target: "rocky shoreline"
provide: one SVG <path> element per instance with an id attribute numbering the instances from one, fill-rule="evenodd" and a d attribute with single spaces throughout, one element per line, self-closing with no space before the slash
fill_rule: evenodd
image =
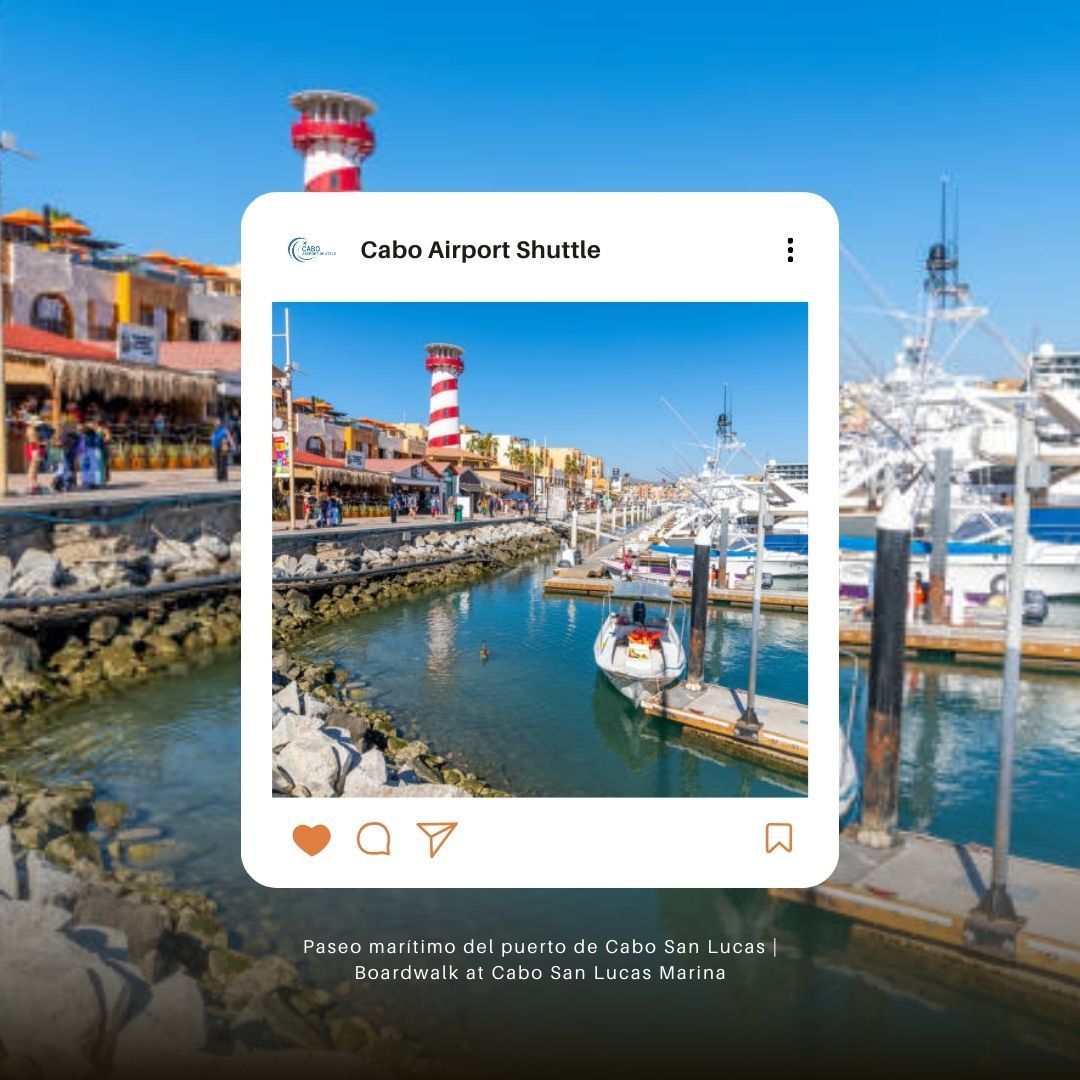
<path id="1" fill-rule="evenodd" d="M 99 524 L 55 525 L 50 549 L 26 547 L 15 561 L 0 554 L 0 597 L 22 617 L 18 629 L 9 622 L 0 622 L 0 727 L 53 703 L 78 698 L 119 681 L 136 681 L 205 649 L 236 644 L 240 633 L 239 594 L 226 588 L 209 596 L 197 594 L 131 596 L 109 610 L 110 596 L 121 590 L 139 590 L 233 576 L 240 571 L 240 534 L 222 535 L 203 527 L 178 540 L 152 528 L 134 536 Z M 64 608 L 21 609 L 19 603 L 41 601 L 71 600 Z"/>
<path id="2" fill-rule="evenodd" d="M 432 752 L 423 740 L 402 738 L 390 714 L 363 702 L 364 685 L 331 662 L 303 662 L 281 649 L 273 657 L 273 748 L 272 789 L 275 797 L 506 797 L 509 793 L 494 788 L 466 768 Z"/>
<path id="3" fill-rule="evenodd" d="M 390 715 L 363 702 L 367 688 L 363 681 L 328 661 L 298 659 L 283 646 L 317 625 L 350 616 L 422 590 L 457 585 L 480 578 L 558 545 L 559 533 L 547 526 L 530 521 L 501 523 L 466 532 L 429 532 L 415 536 L 410 542 L 373 547 L 327 542 L 299 559 L 284 554 L 274 561 L 274 580 L 291 579 L 288 586 L 279 585 L 274 594 L 273 729 L 272 789 L 276 797 L 507 797 L 510 793 L 492 787 L 461 763 L 433 752 L 423 740 L 403 738 Z M 367 571 L 375 573 L 354 584 L 335 583 L 322 575 L 346 575 Z M 297 588 L 295 578 L 319 578 L 308 591 Z"/>
<path id="4" fill-rule="evenodd" d="M 377 548 L 368 546 L 361 540 L 317 542 L 315 551 L 297 557 L 282 553 L 274 560 L 273 637 L 275 646 L 284 645 L 319 624 L 361 613 L 365 610 L 423 590 L 464 584 L 505 569 L 515 562 L 556 548 L 560 534 L 549 525 L 527 520 L 502 522 L 467 531 L 431 531 L 413 536 L 407 541 L 397 538 L 383 542 Z M 365 574 L 364 580 L 336 584 L 328 575 Z"/>
<path id="5" fill-rule="evenodd" d="M 227 1076 L 282 1065 L 291 1049 L 313 1054 L 334 1073 L 357 1069 L 359 1053 L 377 1075 L 411 1069 L 421 1061 L 421 1051 L 395 1032 L 382 1033 L 341 996 L 303 986 L 297 968 L 277 956 L 254 957 L 231 947 L 214 902 L 197 893 L 169 888 L 161 873 L 133 868 L 149 830 L 129 827 L 127 807 L 96 797 L 91 783 L 46 786 L 31 780 L 0 776 L 0 1063 L 0 1075 L 30 1077 L 162 1074 L 201 1068 Z"/>

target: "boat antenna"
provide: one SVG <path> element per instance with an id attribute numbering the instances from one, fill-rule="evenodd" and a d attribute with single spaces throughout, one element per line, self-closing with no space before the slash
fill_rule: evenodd
<path id="1" fill-rule="evenodd" d="M 958 220 L 959 210 L 958 189 L 946 173 L 941 179 L 939 238 L 931 245 L 925 263 L 927 274 L 923 287 L 939 309 L 960 308 L 967 300 L 970 288 L 959 280 L 959 243 Z M 948 206 L 950 186 L 953 194 L 953 234 L 949 237 Z"/>

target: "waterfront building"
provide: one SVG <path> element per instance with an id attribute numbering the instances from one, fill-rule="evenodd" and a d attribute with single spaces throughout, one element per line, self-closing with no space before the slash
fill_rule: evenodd
<path id="1" fill-rule="evenodd" d="M 199 463 L 195 444 L 208 448 L 209 416 L 223 407 L 219 374 L 190 367 L 184 357 L 160 358 L 155 365 L 118 360 L 113 343 L 72 339 L 33 327 L 10 324 L 3 326 L 8 413 L 6 427 L 9 470 L 16 472 L 25 470 L 24 448 L 28 425 L 35 419 L 47 423 L 56 433 L 73 408 L 81 416 L 93 416 L 108 426 L 112 445 L 111 461 L 114 468 L 123 468 L 133 461 L 153 467 L 153 453 L 161 458 L 156 465 Z M 235 361 L 239 368 L 238 345 Z"/>
<path id="2" fill-rule="evenodd" d="M 800 491 L 806 492 L 808 488 L 808 464 L 804 462 L 794 462 L 788 463 L 769 461 L 766 465 L 766 477 L 786 483 Z"/>

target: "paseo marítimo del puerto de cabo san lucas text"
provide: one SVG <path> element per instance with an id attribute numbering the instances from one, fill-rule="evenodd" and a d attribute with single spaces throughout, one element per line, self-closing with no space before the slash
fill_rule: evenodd
<path id="1" fill-rule="evenodd" d="M 474 260 L 531 259 L 535 260 L 550 259 L 578 260 L 599 258 L 601 253 L 599 245 L 580 240 L 548 243 L 535 240 L 501 241 L 486 243 L 457 243 L 438 239 L 427 245 L 416 243 L 403 243 L 397 240 L 387 242 L 369 239 L 362 242 L 359 253 L 363 259 L 386 260 L 443 260 L 467 263 Z"/>
<path id="2" fill-rule="evenodd" d="M 668 938 L 662 942 L 610 939 L 603 941 L 497 941 L 493 939 L 471 939 L 462 943 L 420 940 L 358 942 L 304 939 L 303 951 L 306 956 L 364 956 L 367 962 L 355 965 L 354 978 L 361 981 L 652 981 L 720 981 L 725 979 L 725 968 L 703 964 L 685 965 L 685 958 L 700 958 L 777 957 L 776 941 L 680 941 Z M 476 966 L 460 966 L 455 963 L 440 963 L 429 967 L 412 964 L 387 966 L 386 959 L 408 956 L 436 957 L 479 962 Z M 609 962 L 580 967 L 562 963 L 537 965 L 538 957 L 601 957 Z M 640 962 L 653 957 L 675 959 L 676 963 L 660 963 L 656 968 Z M 628 966 L 618 966 L 619 959 L 636 961 Z"/>

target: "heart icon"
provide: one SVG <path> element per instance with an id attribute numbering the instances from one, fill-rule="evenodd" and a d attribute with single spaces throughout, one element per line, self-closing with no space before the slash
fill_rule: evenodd
<path id="1" fill-rule="evenodd" d="M 299 825 L 293 830 L 293 840 L 300 849 L 310 856 L 314 856 L 321 852 L 328 844 L 331 838 L 330 830 L 324 825 L 320 824 L 315 826 Z"/>

